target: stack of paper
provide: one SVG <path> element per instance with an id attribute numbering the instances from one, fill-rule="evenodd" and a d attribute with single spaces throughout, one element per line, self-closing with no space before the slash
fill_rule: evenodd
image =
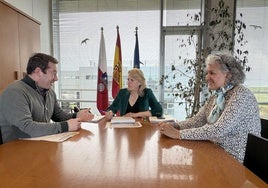
<path id="1" fill-rule="evenodd" d="M 121 117 L 113 117 L 111 120 L 111 122 L 107 122 L 106 125 L 107 128 L 135 128 L 140 127 L 142 126 L 140 122 L 136 122 L 134 118 L 130 117 L 123 117 L 119 116 Z"/>
<path id="2" fill-rule="evenodd" d="M 150 123 L 154 123 L 167 122 L 174 122 L 175 120 L 172 116 L 166 115 L 162 117 L 160 117 L 160 118 L 155 116 L 149 117 L 149 119 Z"/>
<path id="3" fill-rule="evenodd" d="M 113 117 L 111 120 L 111 124 L 131 124 L 135 123 L 135 119 L 131 117 L 124 117 L 120 116 L 118 117 Z"/>
<path id="4" fill-rule="evenodd" d="M 65 132 L 63 133 L 62 133 L 50 135 L 38 137 L 28 138 L 19 138 L 22 140 L 26 140 L 39 141 L 43 141 L 58 142 L 62 142 L 80 133 L 78 132 Z"/>

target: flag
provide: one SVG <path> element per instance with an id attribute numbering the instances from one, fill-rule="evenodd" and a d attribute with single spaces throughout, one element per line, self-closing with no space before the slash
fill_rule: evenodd
<path id="1" fill-rule="evenodd" d="M 118 92 L 122 86 L 122 63 L 121 50 L 120 37 L 119 32 L 119 28 L 117 25 L 117 37 L 115 49 L 114 62 L 113 73 L 112 90 L 112 97 L 115 98 Z"/>
<path id="2" fill-rule="evenodd" d="M 104 114 L 104 112 L 108 107 L 108 84 L 107 67 L 106 54 L 104 37 L 103 32 L 103 28 L 101 28 L 101 35 L 99 53 L 98 69 L 97 88 L 97 108 L 101 114 Z"/>
<path id="3" fill-rule="evenodd" d="M 134 52 L 134 62 L 133 67 L 136 68 L 140 68 L 140 64 L 139 51 L 138 36 L 138 29 L 136 26 L 136 34 L 135 32 L 136 42 Z"/>

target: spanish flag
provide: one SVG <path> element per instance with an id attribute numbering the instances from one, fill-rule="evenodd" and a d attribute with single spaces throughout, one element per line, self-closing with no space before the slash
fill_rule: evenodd
<path id="1" fill-rule="evenodd" d="M 122 86 L 122 62 L 121 51 L 121 47 L 119 31 L 119 27 L 117 25 L 117 39 L 115 49 L 114 62 L 113 73 L 112 90 L 112 97 L 115 98 L 118 92 Z"/>
<path id="2" fill-rule="evenodd" d="M 97 107 L 102 116 L 108 107 L 108 84 L 107 67 L 106 54 L 105 43 L 104 39 L 103 28 L 101 28 L 101 35 L 99 53 L 98 70 L 97 89 Z"/>

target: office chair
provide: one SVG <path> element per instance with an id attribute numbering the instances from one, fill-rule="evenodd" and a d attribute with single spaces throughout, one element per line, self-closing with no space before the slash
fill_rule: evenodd
<path id="1" fill-rule="evenodd" d="M 1 127 L 0 130 L 0 144 L 3 144 L 2 138 Z"/>
<path id="2" fill-rule="evenodd" d="M 268 139 L 268 119 L 265 119 L 261 118 L 261 136 Z"/>
<path id="3" fill-rule="evenodd" d="M 247 142 L 245 156 L 243 164 L 250 170 L 267 183 L 268 183 L 268 139 L 261 137 L 256 136 L 250 133 L 249 132 Z"/>

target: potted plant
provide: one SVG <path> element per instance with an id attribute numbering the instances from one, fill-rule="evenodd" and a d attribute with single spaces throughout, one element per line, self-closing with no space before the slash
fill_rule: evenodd
<path id="1" fill-rule="evenodd" d="M 160 82 L 162 84 L 171 91 L 169 95 L 180 98 L 182 102 L 178 105 L 185 105 L 186 115 L 187 117 L 191 117 L 198 112 L 200 107 L 204 104 L 210 93 L 207 89 L 205 81 L 205 59 L 207 55 L 214 51 L 227 51 L 232 53 L 241 63 L 244 67 L 246 71 L 250 71 L 250 67 L 248 65 L 248 52 L 245 48 L 247 41 L 243 32 L 246 28 L 246 24 L 242 20 L 243 15 L 239 13 L 239 17 L 234 22 L 233 16 L 231 15 L 229 6 L 222 0 L 217 3 L 217 7 L 211 8 L 210 12 L 211 18 L 209 22 L 204 22 L 200 24 L 202 35 L 201 35 L 203 43 L 196 43 L 196 30 L 192 28 L 190 36 L 185 40 L 178 40 L 179 48 L 187 48 L 190 46 L 194 46 L 196 50 L 196 59 L 183 58 L 181 55 L 179 58 L 183 63 L 183 71 L 180 66 L 175 64 L 171 66 L 171 69 L 167 75 L 162 75 Z M 201 18 L 201 13 L 193 15 L 187 15 L 187 16 L 191 22 L 200 22 Z M 172 85 L 168 83 L 170 79 L 181 80 L 176 78 L 179 76 L 185 76 L 187 79 L 187 83 L 179 81 Z"/>

